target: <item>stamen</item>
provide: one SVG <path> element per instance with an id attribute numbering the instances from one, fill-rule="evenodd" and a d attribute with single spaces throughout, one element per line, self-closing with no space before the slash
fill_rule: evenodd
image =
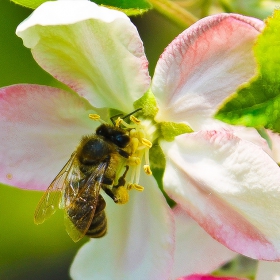
<path id="1" fill-rule="evenodd" d="M 130 156 L 128 160 L 128 164 L 133 166 L 137 166 L 140 165 L 141 161 L 139 157 L 134 156 Z"/>
<path id="2" fill-rule="evenodd" d="M 145 149 L 145 161 L 146 165 L 150 165 L 149 160 L 149 149 Z"/>
<path id="3" fill-rule="evenodd" d="M 90 114 L 88 115 L 90 119 L 98 121 L 96 120 L 100 120 L 100 115 L 96 114 Z"/>
<path id="4" fill-rule="evenodd" d="M 119 116 L 116 121 L 116 125 L 115 123 L 116 127 L 117 127 L 121 126 L 120 125 L 123 121 Z"/>
<path id="5" fill-rule="evenodd" d="M 136 151 L 139 145 L 139 141 L 138 139 L 134 137 L 135 138 L 131 138 L 130 146 L 131 150 L 131 152 L 133 155 Z"/>
<path id="6" fill-rule="evenodd" d="M 129 144 L 126 148 L 126 150 L 130 155 L 126 162 L 129 167 L 129 180 L 122 185 L 117 184 L 125 187 L 128 193 L 132 189 L 139 191 L 143 191 L 145 187 L 139 185 L 140 177 L 141 172 L 143 172 L 142 165 L 144 168 L 144 172 L 148 175 L 152 175 L 149 160 L 149 150 L 153 145 L 151 141 L 153 139 L 153 135 L 156 129 L 154 127 L 150 127 L 154 125 L 150 121 L 137 119 L 134 115 L 130 115 L 130 123 L 127 123 L 123 118 L 119 117 L 118 118 L 115 125 L 118 127 L 122 126 L 129 131 L 130 140 Z M 121 201 L 125 201 L 125 195 L 119 195 L 123 198 L 121 198 L 119 203 L 123 203 Z"/>
<path id="7" fill-rule="evenodd" d="M 140 125 L 141 121 L 132 115 L 131 114 L 130 119 L 131 121 L 137 125 Z"/>
<path id="8" fill-rule="evenodd" d="M 120 119 L 120 123 L 127 128 L 133 128 L 131 129 L 135 128 L 135 125 L 133 124 L 129 124 L 122 119 Z"/>
<path id="9" fill-rule="evenodd" d="M 136 168 L 132 168 L 131 173 L 131 175 L 130 182 L 134 182 L 134 180 L 136 172 Z"/>
<path id="10" fill-rule="evenodd" d="M 147 175 L 152 175 L 152 172 L 150 168 L 149 159 L 149 150 L 147 147 L 145 150 L 145 162 L 146 164 L 144 166 L 144 170 Z"/>
<path id="11" fill-rule="evenodd" d="M 106 123 L 105 121 L 101 119 L 100 115 L 96 114 L 89 114 L 89 116 L 88 114 L 89 118 L 95 121 L 99 121 L 99 122 L 107 124 Z"/>
<path id="12" fill-rule="evenodd" d="M 136 129 L 131 129 L 129 133 L 131 138 L 137 138 L 137 133 Z"/>
<path id="13" fill-rule="evenodd" d="M 147 175 L 152 175 L 152 172 L 149 165 L 144 165 L 144 170 Z"/>
<path id="14" fill-rule="evenodd" d="M 140 166 L 139 164 L 136 168 L 135 178 L 135 182 L 138 183 L 140 179 L 140 173 L 141 171 Z"/>
<path id="15" fill-rule="evenodd" d="M 128 190 L 134 189 L 141 192 L 144 190 L 144 187 L 138 184 L 129 184 L 127 188 L 128 188 Z"/>
<path id="16" fill-rule="evenodd" d="M 152 142 L 151 142 L 147 139 L 146 138 L 142 138 L 141 140 L 142 144 L 148 147 L 149 148 L 153 147 L 152 146 Z"/>

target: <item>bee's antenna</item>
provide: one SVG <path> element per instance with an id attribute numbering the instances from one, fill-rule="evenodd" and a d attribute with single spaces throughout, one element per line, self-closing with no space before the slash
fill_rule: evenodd
<path id="1" fill-rule="evenodd" d="M 139 108 L 134 111 L 126 115 L 122 118 L 123 120 L 129 117 L 139 111 L 143 109 L 141 108 Z"/>
<path id="2" fill-rule="evenodd" d="M 110 118 L 110 119 L 114 126 L 116 125 L 116 123 L 114 119 L 123 115 L 124 114 L 118 114 L 113 116 Z"/>
<path id="3" fill-rule="evenodd" d="M 132 112 L 128 114 L 121 118 L 123 119 L 123 120 L 129 117 L 135 113 L 143 109 L 141 108 L 139 108 L 137 109 Z M 123 116 L 123 114 L 118 114 L 116 115 L 111 117 L 110 119 L 114 126 L 116 125 L 116 123 L 114 119 L 118 117 Z"/>

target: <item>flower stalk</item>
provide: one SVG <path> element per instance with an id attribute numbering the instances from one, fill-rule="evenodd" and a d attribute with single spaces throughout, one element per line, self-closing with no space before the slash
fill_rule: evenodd
<path id="1" fill-rule="evenodd" d="M 172 21 L 180 27 L 184 28 L 184 29 L 188 27 L 194 23 L 199 19 L 196 17 L 191 13 L 177 4 L 168 0 L 149 0 L 149 1 L 157 11 Z"/>

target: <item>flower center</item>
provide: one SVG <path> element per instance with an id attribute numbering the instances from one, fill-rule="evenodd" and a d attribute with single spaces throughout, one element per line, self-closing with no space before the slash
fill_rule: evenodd
<path id="1" fill-rule="evenodd" d="M 137 190 L 142 190 L 144 189 L 139 183 L 141 168 L 143 165 L 144 171 L 147 175 L 152 175 L 152 172 L 150 168 L 149 157 L 149 150 L 152 146 L 152 137 L 155 131 L 155 127 L 151 123 L 151 121 L 147 120 L 142 121 L 133 116 L 130 116 L 131 124 L 129 124 L 119 117 L 116 122 L 116 126 L 122 125 L 129 130 L 130 142 L 127 147 L 127 151 L 130 155 L 127 161 L 127 165 L 131 168 L 130 174 L 130 178 L 128 182 L 128 190 L 133 188 Z M 144 162 L 144 164 L 141 163 Z"/>
<path id="2" fill-rule="evenodd" d="M 141 171 L 143 167 L 145 174 L 152 175 L 149 159 L 149 151 L 152 146 L 152 143 L 155 137 L 156 128 L 153 124 L 152 121 L 147 119 L 141 120 L 132 115 L 130 117 L 130 123 L 126 122 L 123 118 L 118 117 L 115 123 L 115 127 L 123 129 L 129 136 L 130 140 L 127 146 L 122 150 L 129 154 L 129 158 L 122 158 L 116 171 L 115 181 L 112 187 L 112 191 L 117 199 L 113 199 L 116 203 L 123 204 L 129 200 L 128 192 L 133 189 L 139 191 L 143 191 L 144 187 L 139 184 Z M 89 116 L 91 119 L 103 122 L 98 115 L 93 114 Z"/>

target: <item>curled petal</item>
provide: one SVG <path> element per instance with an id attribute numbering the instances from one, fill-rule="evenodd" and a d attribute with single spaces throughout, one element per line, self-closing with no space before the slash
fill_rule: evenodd
<path id="1" fill-rule="evenodd" d="M 35 190 L 45 190 L 67 161 L 78 144 L 82 135 L 93 133 L 96 124 L 88 118 L 88 114 L 94 112 L 92 107 L 87 101 L 75 94 L 51 87 L 35 85 L 15 85 L 0 89 L 0 129 L 1 133 L 0 160 L 0 182 L 21 188 Z"/>
<path id="2" fill-rule="evenodd" d="M 272 156 L 273 154 L 268 143 L 259 133 L 255 128 L 249 127 L 237 126 L 233 126 L 229 125 L 228 128 L 229 126 L 232 130 L 235 136 L 242 139 L 242 140 L 246 140 L 251 142 L 262 148 L 268 155 Z"/>
<path id="3" fill-rule="evenodd" d="M 106 236 L 101 239 L 96 240 L 92 240 L 83 246 L 76 256 L 71 268 L 71 275 L 74 280 L 87 280 L 92 279 L 105 280 L 109 279 L 120 280 L 147 280 L 169 279 L 170 272 L 173 263 L 174 237 L 174 225 L 171 211 L 153 178 L 150 177 L 145 180 L 145 190 L 141 193 L 134 191 L 130 191 L 130 199 L 128 203 L 124 205 L 116 205 L 111 200 L 107 202 L 108 228 L 108 232 Z"/>
<path id="4" fill-rule="evenodd" d="M 148 88 L 150 84 L 150 78 L 148 72 L 148 63 L 144 52 L 143 45 L 136 28 L 125 14 L 99 6 L 89 1 L 51 1 L 43 4 L 34 11 L 32 15 L 19 25 L 16 32 L 18 36 L 22 38 L 25 46 L 31 48 L 33 56 L 40 66 L 82 96 L 86 98 L 96 107 L 122 108 L 126 112 L 133 110 L 133 102 L 140 97 Z"/>
<path id="5" fill-rule="evenodd" d="M 236 136 L 244 140 L 250 141 L 251 142 L 259 146 L 260 147 L 267 153 L 271 156 L 273 156 L 273 151 L 271 151 L 270 145 L 266 139 L 260 135 L 260 134 L 255 128 L 251 127 L 238 126 L 234 125 L 230 125 L 218 120 L 214 119 L 208 119 L 210 120 L 204 122 L 202 126 L 204 128 L 201 130 L 226 130 L 230 131 Z M 278 139 L 277 145 L 280 144 L 280 142 Z M 269 138 L 268 134 L 267 137 L 265 138 Z"/>
<path id="6" fill-rule="evenodd" d="M 274 159 L 279 165 L 280 161 L 280 135 L 277 133 L 273 133 L 272 131 L 268 130 L 266 130 L 266 132 L 269 137 L 270 144 L 271 146 L 273 160 Z"/>
<path id="7" fill-rule="evenodd" d="M 252 48 L 256 38 L 263 26 L 263 22 L 259 20 L 235 14 L 220 14 L 205 18 L 199 21 L 178 36 L 165 50 L 161 56 L 156 67 L 152 85 L 152 90 L 156 97 L 159 104 L 159 112 L 157 116 L 158 121 L 188 122 L 194 130 L 199 130 L 204 121 L 211 117 L 221 102 L 238 88 L 237 87 L 249 80 L 255 74 L 256 66 Z"/>
<path id="8" fill-rule="evenodd" d="M 195 273 L 210 273 L 228 261 L 234 258 L 237 254 L 228 249 L 215 240 L 202 229 L 199 225 L 177 206 L 174 208 L 176 232 L 176 241 L 174 262 L 174 266 L 172 272 L 172 279 L 176 279 L 180 276 Z"/>
<path id="9" fill-rule="evenodd" d="M 167 164 L 164 177 L 164 186 L 168 194 L 200 224 L 210 235 L 230 249 L 253 258 L 268 260 L 280 260 L 280 222 L 279 218 L 280 208 L 280 171 L 278 165 L 259 147 L 250 142 L 238 138 L 228 131 L 204 131 L 178 136 L 173 143 L 162 142 L 162 147 L 167 157 Z"/>

